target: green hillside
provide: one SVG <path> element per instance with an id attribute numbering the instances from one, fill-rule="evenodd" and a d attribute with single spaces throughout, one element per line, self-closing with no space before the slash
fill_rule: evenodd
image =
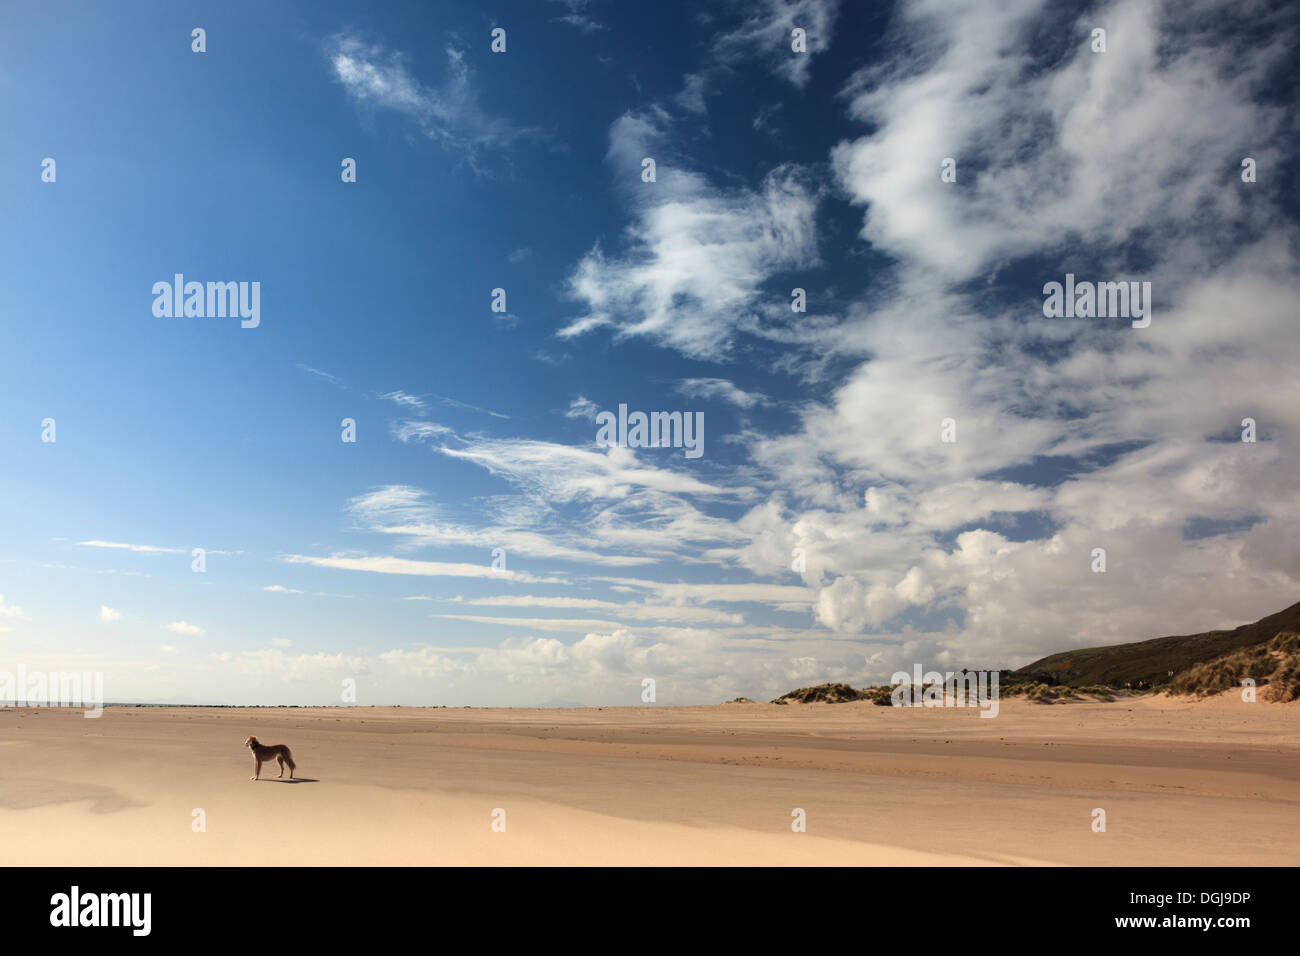
<path id="1" fill-rule="evenodd" d="M 1213 631 L 1192 635 L 1161 637 L 1132 643 L 1059 652 L 1043 658 L 1013 672 L 1012 681 L 1032 681 L 1073 687 L 1099 685 L 1123 688 L 1131 684 L 1158 687 L 1176 680 L 1181 673 L 1243 650 L 1265 645 L 1280 633 L 1300 631 L 1300 602 L 1280 612 L 1230 631 Z"/>

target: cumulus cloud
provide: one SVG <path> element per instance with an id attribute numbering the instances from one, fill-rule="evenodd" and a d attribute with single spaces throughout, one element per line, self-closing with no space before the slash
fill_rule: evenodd
<path id="1" fill-rule="evenodd" d="M 836 314 L 791 325 L 786 274 L 820 265 L 817 214 L 827 197 L 808 168 L 778 167 L 756 186 L 717 183 L 680 154 L 671 116 L 660 106 L 626 114 L 612 125 L 608 157 L 631 218 L 619 242 L 594 246 L 569 273 L 568 292 L 584 309 L 559 334 L 640 338 L 698 360 L 728 361 L 745 334 L 784 344 L 789 367 L 818 362 L 818 389 L 789 404 L 707 374 L 677 380 L 682 394 L 728 402 L 752 416 L 790 410 L 793 425 L 747 429 L 735 446 L 744 463 L 700 469 L 633 450 L 454 434 L 436 427 L 397 434 L 498 478 L 509 492 L 477 501 L 475 516 L 450 515 L 424 491 L 398 484 L 355 497 L 348 511 L 363 530 L 391 535 L 399 548 L 504 546 L 525 555 L 612 565 L 605 575 L 565 575 L 565 593 L 473 595 L 443 621 L 526 632 L 491 648 L 399 648 L 365 662 L 392 680 L 427 678 L 464 694 L 502 683 L 511 693 L 612 701 L 650 674 L 690 701 L 782 690 L 815 680 L 883 681 L 902 665 L 1010 667 L 1055 650 L 1238 624 L 1292 603 L 1300 572 L 1293 462 L 1300 417 L 1300 340 L 1293 334 L 1299 240 L 1277 182 L 1241 183 L 1241 156 L 1277 170 L 1292 122 L 1264 91 L 1296 36 L 1270 3 L 1235 12 L 1198 2 L 1106 4 L 1075 20 L 1039 0 L 960 4 L 923 0 L 902 6 L 881 46 L 884 55 L 848 80 L 840 102 L 862 127 L 827 156 L 840 197 L 857 208 L 872 281 L 864 294 L 840 296 Z M 1088 280 L 1149 279 L 1156 303 L 1152 326 L 1044 319 L 1041 287 L 1071 271 Z M 736 56 L 787 49 L 789 21 L 804 5 L 766 3 L 752 25 L 716 47 Z M 339 556 L 323 566 L 423 574 L 437 562 Z M 796 87 L 809 82 L 807 59 L 773 62 Z M 707 83 L 687 82 L 677 107 L 702 110 Z M 1108 28 L 1107 53 L 1093 54 L 1086 41 L 1095 22 Z M 588 421 L 597 405 L 579 395 L 564 414 Z M 640 182 L 641 157 L 658 159 L 658 182 Z M 1258 421 L 1258 442 L 1238 440 L 1245 417 Z M 957 182 L 940 180 L 943 159 L 957 160 Z M 1106 549 L 1107 572 L 1092 572 L 1094 548 Z M 618 563 L 657 564 L 631 577 Z"/>
<path id="2" fill-rule="evenodd" d="M 1148 0 L 1104 5 L 1070 22 L 1038 0 L 1011 0 L 1005 3 L 905 3 L 892 38 L 898 55 L 860 70 L 849 87 L 850 113 L 876 129 L 870 134 L 838 146 L 832 156 L 839 181 L 855 202 L 866 206 L 863 237 L 914 266 L 953 280 L 966 279 L 1007 257 L 1067 252 L 1081 241 L 1117 249 L 1153 233 L 1165 256 L 1202 254 L 1222 236 L 1201 228 L 1211 222 L 1243 224 L 1244 198 L 1237 175 L 1246 143 L 1259 162 L 1273 164 L 1286 113 L 1259 100 L 1259 91 L 1290 51 L 1289 32 L 1280 30 L 1265 42 L 1235 33 L 1228 12 L 1218 3 L 1163 4 Z M 1034 60 L 1037 38 L 1048 25 L 1072 41 L 1059 62 L 1045 67 Z M 1090 29 L 1101 22 L 1107 25 L 1107 50 L 1094 54 L 1089 45 Z M 939 184 L 940 162 L 956 159 L 957 183 Z"/>
<path id="3" fill-rule="evenodd" d="M 759 441 L 755 457 L 789 490 L 754 508 L 742 521 L 755 535 L 738 559 L 756 571 L 777 566 L 795 546 L 808 550 L 806 581 L 817 590 L 816 619 L 831 629 L 872 632 L 910 614 L 956 612 L 957 630 L 903 649 L 938 659 L 1018 662 L 1064 646 L 1134 639 L 1254 619 L 1293 600 L 1295 549 L 1280 545 L 1296 519 L 1290 480 L 1300 387 L 1291 371 L 1300 356 L 1293 326 L 1297 235 L 1265 187 L 1249 204 L 1238 170 L 1242 149 L 1267 156 L 1284 133 L 1283 117 L 1259 92 L 1295 32 L 1283 30 L 1249 51 L 1218 12 L 1211 31 L 1203 7 L 1130 2 L 1092 12 L 1067 32 L 1072 42 L 1055 60 L 1034 62 L 1031 42 L 1059 13 L 1024 1 L 954 7 L 923 2 L 905 6 L 890 41 L 897 54 L 864 70 L 847 88 L 851 112 L 871 131 L 834 149 L 833 164 L 845 193 L 865 208 L 862 237 L 893 260 L 894 282 L 881 294 L 850 307 L 834 335 L 837 352 L 865 357 L 824 402 L 806 405 L 799 430 Z M 1149 329 L 1044 320 L 1040 287 L 1068 270 L 1093 278 L 1149 278 L 1157 293 L 1157 315 Z M 1244 412 L 1269 423 L 1268 437 L 1253 445 L 1236 440 Z M 970 282 L 993 274 L 1002 285 L 1022 283 L 1022 295 L 991 297 Z M 1250 530 L 1189 537 L 1187 529 L 1209 522 L 1244 523 Z M 1108 25 L 1107 53 L 1090 52 L 1087 26 Z M 1104 546 L 1111 560 L 1104 576 L 1090 571 L 1091 549 Z M 957 158 L 957 183 L 939 180 L 944 157 Z M 940 440 L 943 421 L 953 422 L 955 442 Z"/>

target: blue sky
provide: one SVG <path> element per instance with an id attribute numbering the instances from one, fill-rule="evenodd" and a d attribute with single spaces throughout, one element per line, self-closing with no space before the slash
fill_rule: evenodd
<path id="1" fill-rule="evenodd" d="M 900 666 L 1012 666 L 1057 649 L 1240 624 L 1293 602 L 1300 577 L 1294 455 L 1296 250 L 1294 77 L 1286 53 L 1296 27 L 1276 5 L 841 4 L 828 0 L 666 6 L 552 0 L 520 4 L 384 4 L 46 5 L 0 10 L 0 210 L 5 295 L 0 318 L 0 660 L 53 670 L 103 670 L 109 699 L 335 704 L 343 679 L 356 680 L 360 704 L 637 704 L 648 676 L 662 704 L 765 696 L 817 680 L 883 681 Z M 1151 281 L 1153 321 L 1045 319 L 1042 288 L 1068 272 L 1093 281 Z M 597 447 L 596 413 L 619 408 L 704 414 L 705 450 Z M 153 315 L 154 282 L 260 282 L 261 322 Z M 1243 417 L 1258 421 L 1258 442 L 1239 441 Z M 341 181 L 343 158 L 356 159 L 357 182 Z M 791 50 L 793 28 L 807 31 L 807 53 Z M 790 310 L 793 288 L 806 290 L 807 312 Z M 356 420 L 357 442 L 341 441 L 342 419 Z M 1242 182 L 1242 158 L 1256 160 L 1257 181 Z"/>

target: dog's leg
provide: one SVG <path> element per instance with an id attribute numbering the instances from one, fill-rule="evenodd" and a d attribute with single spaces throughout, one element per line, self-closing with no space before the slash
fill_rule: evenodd
<path id="1" fill-rule="evenodd" d="M 285 763 L 284 759 L 282 755 L 277 755 L 277 760 L 279 764 L 280 770 L 278 777 L 282 778 L 284 773 Z"/>
<path id="2" fill-rule="evenodd" d="M 250 779 L 256 780 L 260 780 L 260 770 L 262 765 L 262 761 L 260 759 L 255 757 L 255 775 Z"/>

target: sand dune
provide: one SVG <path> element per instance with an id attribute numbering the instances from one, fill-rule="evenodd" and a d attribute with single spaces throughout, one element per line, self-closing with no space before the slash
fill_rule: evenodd
<path id="1" fill-rule="evenodd" d="M 434 864 L 1298 864 L 1300 853 L 1300 706 L 1243 703 L 1228 695 L 1206 702 L 1141 697 L 1112 704 L 1041 705 L 1004 700 L 998 718 L 982 720 L 976 710 L 875 707 L 867 703 L 543 710 L 370 708 L 272 709 L 110 708 L 91 721 L 77 711 L 0 709 L 0 854 L 4 864 L 327 865 Z M 292 746 L 301 782 L 279 782 L 271 765 L 256 784 L 242 740 L 248 735 Z M 1107 832 L 1092 832 L 1092 810 L 1106 809 Z M 795 807 L 806 812 L 807 832 L 790 831 Z M 505 832 L 492 832 L 493 810 L 505 810 Z M 195 808 L 204 811 L 205 832 L 192 830 Z"/>

